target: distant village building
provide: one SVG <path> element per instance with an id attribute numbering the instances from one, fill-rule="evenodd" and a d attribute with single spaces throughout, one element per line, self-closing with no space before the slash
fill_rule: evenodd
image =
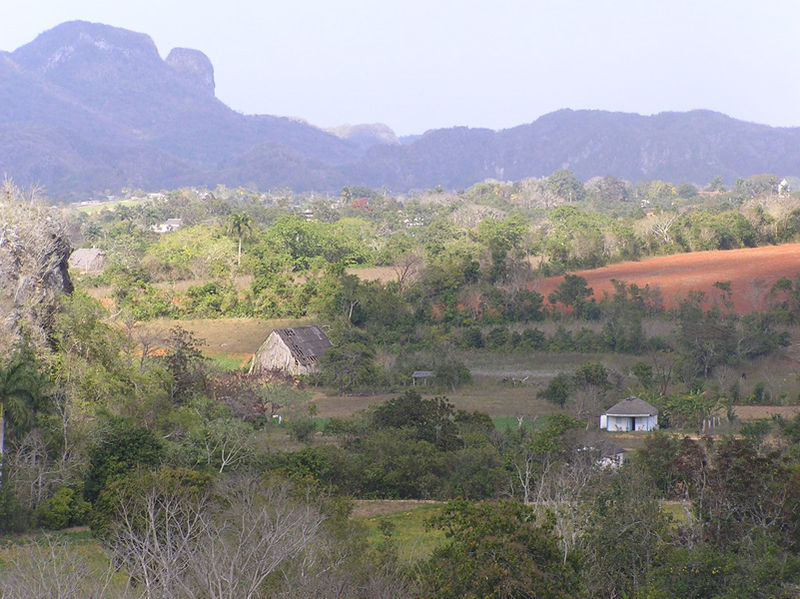
<path id="1" fill-rule="evenodd" d="M 630 397 L 613 406 L 600 417 L 600 429 L 616 432 L 623 431 L 650 431 L 658 429 L 658 410 L 647 402 L 635 397 Z"/>
<path id="2" fill-rule="evenodd" d="M 85 274 L 101 272 L 105 265 L 106 255 L 103 250 L 95 248 L 80 248 L 73 251 L 69 258 L 68 264 L 70 268 L 81 272 Z"/>
<path id="3" fill-rule="evenodd" d="M 321 328 L 315 325 L 302 327 L 274 329 L 254 355 L 250 371 L 251 374 L 260 374 L 277 371 L 293 375 L 309 374 L 316 370 L 318 358 L 333 345 L 327 336 Z"/>
<path id="4" fill-rule="evenodd" d="M 623 465 L 625 461 L 625 450 L 606 440 L 598 440 L 592 444 L 580 448 L 579 451 L 588 455 L 593 462 L 598 466 L 602 468 L 617 468 Z"/>
<path id="5" fill-rule="evenodd" d="M 419 383 L 425 384 L 427 385 L 429 379 L 433 378 L 436 374 L 432 371 L 414 371 L 412 374 L 412 381 L 415 386 Z"/>
<path id="6" fill-rule="evenodd" d="M 157 233 L 167 233 L 175 231 L 179 229 L 183 226 L 183 220 L 178 218 L 174 218 L 172 219 L 168 219 L 162 223 L 153 226 L 152 230 Z"/>
<path id="7" fill-rule="evenodd" d="M 599 444 L 598 449 L 600 454 L 597 462 L 600 467 L 605 468 L 617 468 L 623 465 L 625 461 L 625 451 L 624 449 L 609 442 L 603 442 Z"/>

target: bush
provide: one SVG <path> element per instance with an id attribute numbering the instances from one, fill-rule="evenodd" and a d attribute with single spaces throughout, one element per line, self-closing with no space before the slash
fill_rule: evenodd
<path id="1" fill-rule="evenodd" d="M 546 349 L 547 341 L 545 334 L 538 328 L 533 329 L 527 329 L 523 331 L 521 335 L 520 346 L 527 349 L 536 350 Z"/>
<path id="2" fill-rule="evenodd" d="M 83 500 L 73 488 L 61 487 L 48 499 L 40 507 L 38 516 L 39 524 L 45 528 L 53 530 L 57 530 L 85 523 L 86 519 L 91 507 L 89 503 Z"/>
<path id="3" fill-rule="evenodd" d="M 756 405 L 771 405 L 775 403 L 770 392 L 766 387 L 765 383 L 759 380 L 755 385 L 751 394 L 747 398 L 746 403 Z"/>
<path id="4" fill-rule="evenodd" d="M 160 462 L 164 453 L 162 443 L 151 430 L 136 426 L 121 418 L 112 418 L 100 439 L 89 448 L 89 472 L 85 483 L 84 494 L 86 499 L 93 502 L 107 483 L 115 478 L 128 473 L 139 467 L 156 467 Z"/>
<path id="5" fill-rule="evenodd" d="M 346 393 L 358 389 L 374 389 L 380 385 L 381 371 L 375 363 L 375 350 L 364 343 L 356 342 L 345 342 L 326 351 L 319 360 L 319 368 L 316 378 L 321 384 L 336 387 L 340 393 Z"/>
<path id="6" fill-rule="evenodd" d="M 0 533 L 9 533 L 22 532 L 29 528 L 31 524 L 31 514 L 18 502 L 16 497 L 6 488 L 0 488 Z"/>
<path id="7" fill-rule="evenodd" d="M 316 431 L 316 425 L 313 420 L 305 418 L 301 419 L 293 420 L 289 423 L 289 429 L 292 435 L 297 441 L 305 443 L 308 442 Z"/>
<path id="8" fill-rule="evenodd" d="M 461 335 L 461 343 L 462 347 L 470 349 L 479 349 L 483 347 L 483 338 L 480 329 L 477 327 L 469 327 L 464 329 Z"/>
<path id="9" fill-rule="evenodd" d="M 508 328 L 503 326 L 504 327 L 495 327 L 486 335 L 486 345 L 489 350 L 498 350 L 503 348 L 507 344 L 509 337 L 509 332 Z"/>

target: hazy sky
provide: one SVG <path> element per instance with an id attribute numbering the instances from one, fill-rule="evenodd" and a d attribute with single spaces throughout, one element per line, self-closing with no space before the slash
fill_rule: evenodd
<path id="1" fill-rule="evenodd" d="M 591 108 L 649 114 L 668 110 L 711 109 L 745 120 L 781 126 L 800 126 L 800 0 L 783 0 L 317 0 L 0 0 L 0 49 L 10 51 L 34 39 L 37 34 L 64 21 L 78 19 L 100 22 L 150 34 L 164 58 L 173 46 L 202 49 L 214 64 L 218 98 L 241 112 L 298 116 L 320 126 L 384 122 L 401 134 L 420 133 L 427 129 L 458 125 L 498 129 L 528 122 L 559 108 Z"/>

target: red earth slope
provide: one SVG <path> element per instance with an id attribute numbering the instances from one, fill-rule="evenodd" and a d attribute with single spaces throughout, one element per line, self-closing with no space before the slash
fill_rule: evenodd
<path id="1" fill-rule="evenodd" d="M 775 281 L 784 276 L 794 280 L 800 273 L 800 243 L 722 251 L 710 251 L 651 258 L 635 262 L 623 263 L 575 273 L 585 278 L 599 300 L 604 292 L 613 293 L 612 278 L 642 287 L 647 284 L 660 289 L 666 308 L 673 307 L 692 290 L 704 291 L 707 296 L 718 297 L 720 292 L 713 287 L 715 282 L 730 281 L 735 311 L 744 313 L 766 309 L 768 292 Z M 552 277 L 537 282 L 535 289 L 547 298 L 564 277 Z"/>

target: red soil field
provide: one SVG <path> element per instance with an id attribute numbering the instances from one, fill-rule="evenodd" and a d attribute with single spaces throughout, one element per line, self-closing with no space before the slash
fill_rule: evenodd
<path id="1" fill-rule="evenodd" d="M 800 273 L 800 243 L 782 245 L 721 251 L 709 251 L 667 256 L 662 256 L 573 273 L 585 278 L 596 299 L 601 299 L 604 292 L 613 293 L 612 279 L 644 287 L 647 283 L 652 288 L 659 287 L 666 308 L 673 307 L 692 290 L 704 291 L 709 299 L 720 297 L 720 291 L 712 286 L 717 282 L 730 281 L 734 308 L 739 314 L 763 310 L 767 307 L 769 290 L 776 281 L 784 276 L 794 280 Z M 560 276 L 544 279 L 537 282 L 534 289 L 546 298 L 564 278 Z"/>

